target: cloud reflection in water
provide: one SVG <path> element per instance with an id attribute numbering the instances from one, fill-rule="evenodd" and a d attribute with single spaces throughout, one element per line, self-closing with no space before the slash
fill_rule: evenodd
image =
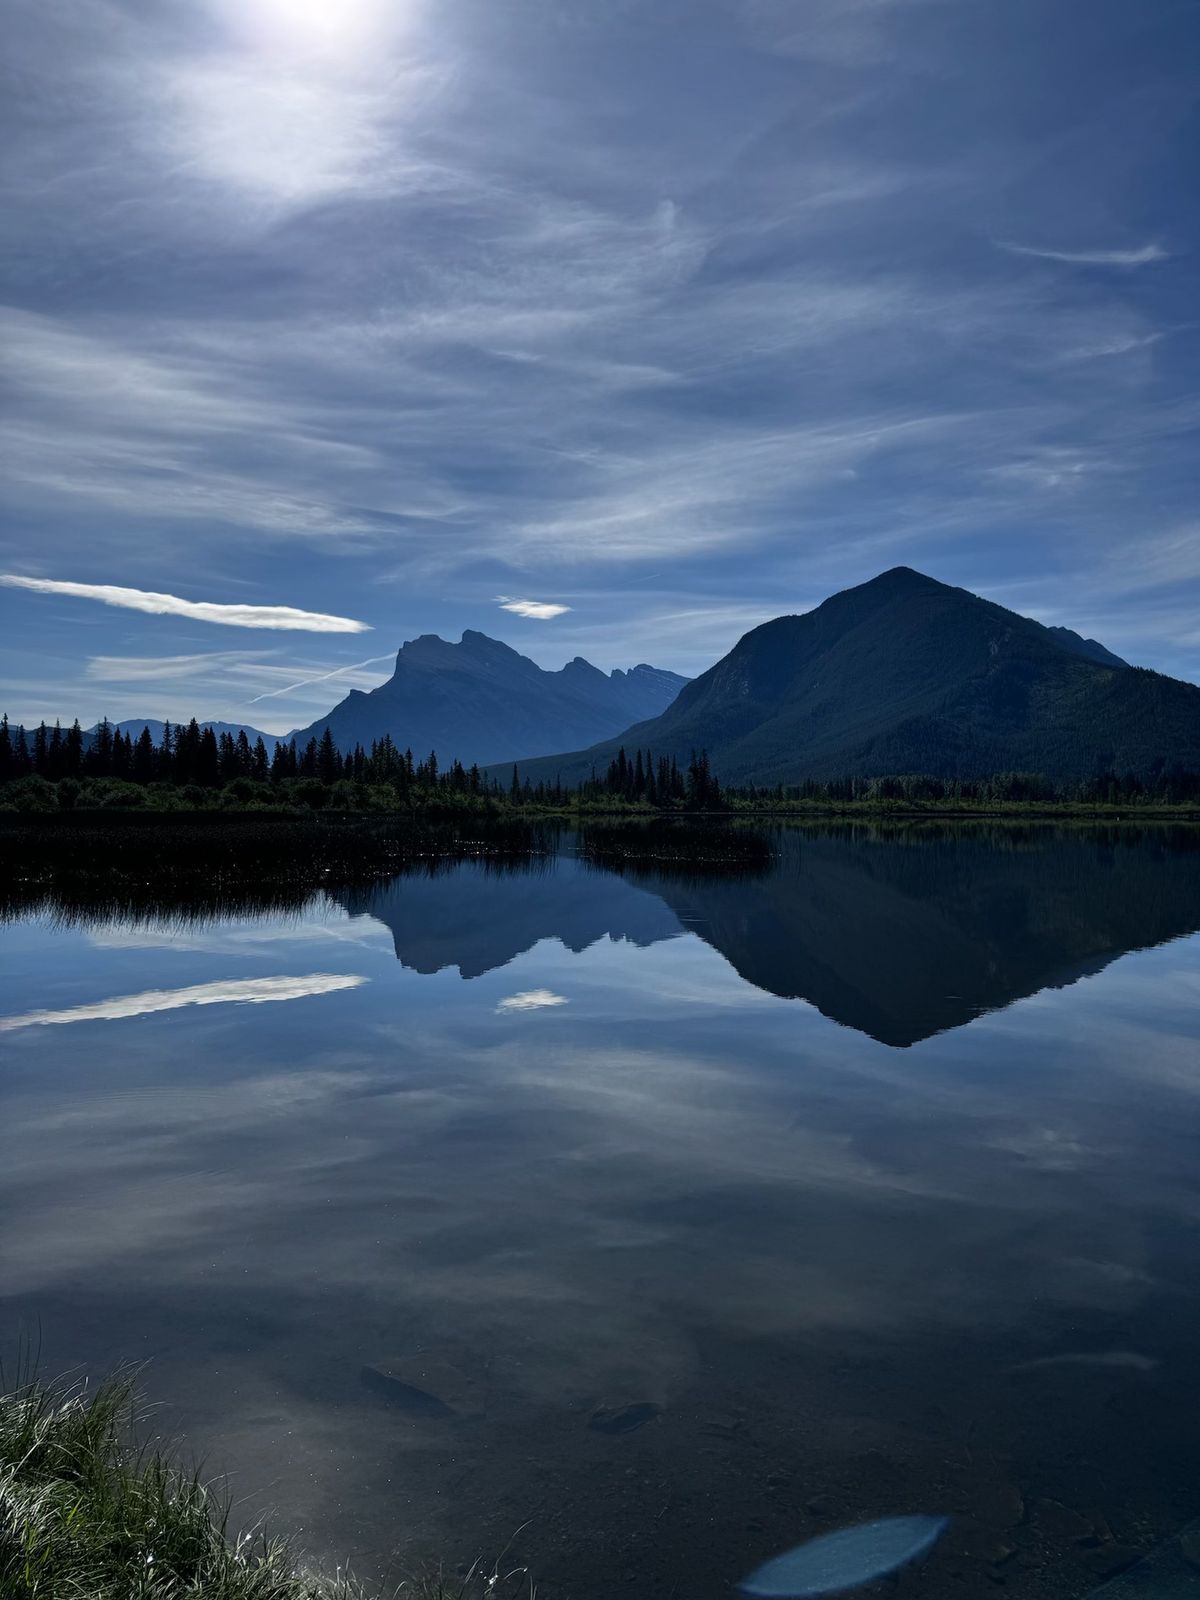
<path id="1" fill-rule="evenodd" d="M 519 992 L 501 999 L 496 1007 L 497 1014 L 505 1014 L 557 1007 L 567 1003 L 567 998 L 548 989 L 543 988 Z"/>
<path id="2" fill-rule="evenodd" d="M 27 1027 L 99 1020 L 116 1020 L 187 1007 L 229 1003 L 260 1003 L 289 1000 L 355 988 L 368 981 L 363 977 L 349 974 L 314 973 L 307 975 L 224 981 L 164 990 L 151 990 L 58 1010 L 38 1010 L 0 1018 L 0 1032 L 10 1032 Z"/>

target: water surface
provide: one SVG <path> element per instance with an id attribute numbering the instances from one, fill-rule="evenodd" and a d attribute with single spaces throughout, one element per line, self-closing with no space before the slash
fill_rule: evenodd
<path id="1" fill-rule="evenodd" d="M 1073 1596 L 1200 1512 L 1194 1465 L 1200 1386 L 1200 841 L 1183 830 L 929 827 L 801 829 L 774 836 L 766 868 L 706 871 L 693 862 L 587 862 L 567 835 L 556 853 L 508 863 L 467 859 L 320 891 L 293 908 L 201 910 L 179 897 L 136 915 L 50 903 L 0 928 L 0 1084 L 3 1336 L 40 1324 L 46 1367 L 149 1360 L 144 1387 L 212 1468 L 228 1469 L 249 1514 L 273 1505 L 316 1555 L 376 1573 L 439 1554 L 452 1566 L 516 1541 L 546 1597 L 715 1596 L 779 1550 L 844 1523 L 909 1512 L 954 1513 L 951 1534 L 901 1591 L 912 1596 Z"/>

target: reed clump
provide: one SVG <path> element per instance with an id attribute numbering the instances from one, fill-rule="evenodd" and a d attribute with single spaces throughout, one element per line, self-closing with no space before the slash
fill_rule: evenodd
<path id="1" fill-rule="evenodd" d="M 144 1421 L 130 1377 L 122 1375 L 96 1386 L 19 1381 L 0 1395 L 0 1597 L 4 1600 L 369 1600 L 380 1600 L 382 1590 L 368 1589 L 343 1572 L 329 1576 L 308 1569 L 289 1543 L 261 1526 L 233 1537 L 229 1531 L 230 1503 L 227 1494 L 178 1462 L 171 1453 L 137 1442 Z M 532 1594 L 526 1575 L 485 1572 L 477 1566 L 465 1578 L 417 1577 L 386 1590 L 398 1600 L 468 1600 L 475 1596 Z"/>

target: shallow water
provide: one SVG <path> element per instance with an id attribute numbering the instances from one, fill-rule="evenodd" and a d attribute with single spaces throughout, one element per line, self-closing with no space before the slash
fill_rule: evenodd
<path id="1" fill-rule="evenodd" d="M 212 1470 L 229 1469 L 246 1517 L 272 1506 L 316 1556 L 376 1574 L 439 1555 L 451 1566 L 497 1552 L 520 1525 L 512 1563 L 529 1561 L 543 1597 L 714 1596 L 778 1552 L 838 1525 L 907 1512 L 953 1513 L 955 1523 L 926 1565 L 901 1578 L 903 1596 L 1077 1596 L 1200 1513 L 1194 1464 L 1200 1364 L 1200 840 L 1182 830 L 941 828 L 797 830 L 776 836 L 767 870 L 707 875 L 684 863 L 611 870 L 561 851 L 514 865 L 467 861 L 316 895 L 303 910 L 192 918 L 178 902 L 136 919 L 47 911 L 0 927 L 1 1340 L 40 1326 L 45 1369 L 147 1360 L 144 1387 Z"/>

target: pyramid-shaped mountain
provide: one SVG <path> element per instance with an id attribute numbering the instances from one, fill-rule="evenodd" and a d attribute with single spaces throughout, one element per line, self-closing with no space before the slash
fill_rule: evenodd
<path id="1" fill-rule="evenodd" d="M 546 762 L 522 762 L 522 775 L 575 781 L 605 767 L 621 746 L 649 748 L 685 763 L 694 749 L 707 748 L 714 771 L 724 783 L 793 784 L 805 779 L 914 773 L 973 778 L 1016 769 L 1068 780 L 1107 770 L 1148 776 L 1174 765 L 1200 770 L 1200 687 L 1129 665 L 1097 643 L 1062 628 L 1049 627 L 902 566 L 833 596 L 807 614 L 780 617 L 747 633 L 725 657 L 685 687 L 667 710 L 613 738 Z"/>
<path id="2" fill-rule="evenodd" d="M 340 750 L 347 751 L 389 735 L 401 751 L 409 747 L 419 760 L 434 750 L 443 766 L 457 757 L 465 764 L 512 761 L 518 755 L 538 755 L 599 740 L 664 710 L 688 680 L 674 673 L 643 664 L 606 674 L 579 656 L 557 671 L 548 671 L 510 647 L 479 632 L 466 631 L 457 645 L 430 634 L 402 644 L 391 679 L 369 692 L 354 690 L 330 712 L 294 734 L 300 744 L 330 728 Z"/>

